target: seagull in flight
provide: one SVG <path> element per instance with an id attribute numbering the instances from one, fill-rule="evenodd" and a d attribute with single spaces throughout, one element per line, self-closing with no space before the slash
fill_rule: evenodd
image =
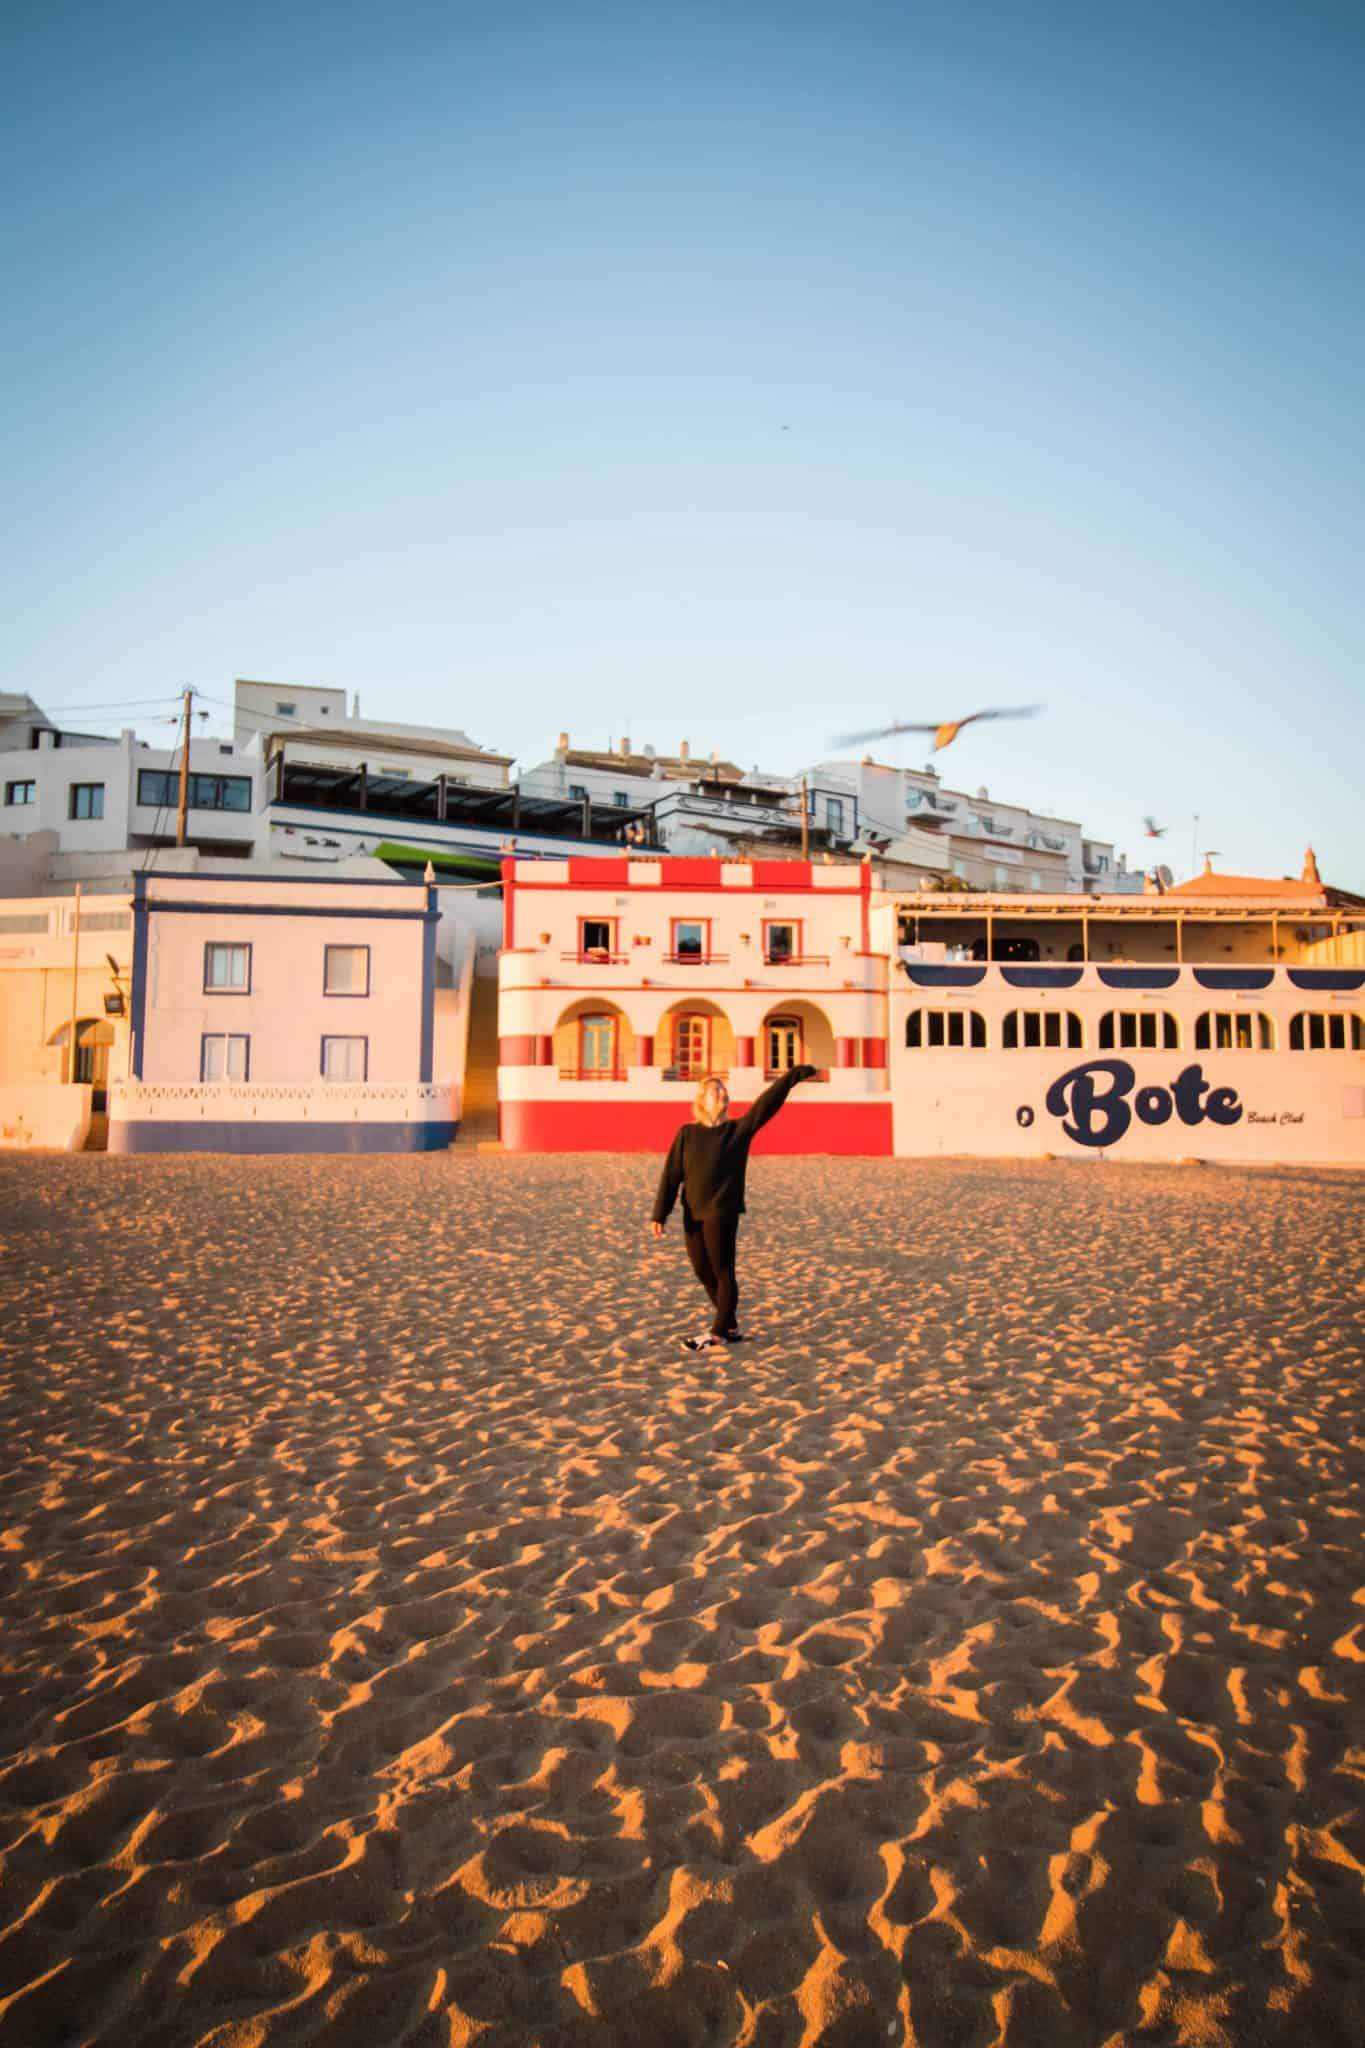
<path id="1" fill-rule="evenodd" d="M 1167 829 L 1165 826 L 1158 826 L 1151 815 L 1146 815 L 1144 819 L 1144 836 L 1151 838 L 1158 838 L 1164 835 Z"/>
<path id="2" fill-rule="evenodd" d="M 980 720 L 1032 717 L 1043 707 L 1035 705 L 1022 707 L 982 710 L 960 719 L 940 722 L 894 722 L 884 727 L 845 735 L 833 742 L 836 747 L 853 746 L 903 733 L 933 734 L 932 752 L 948 747 L 967 725 Z"/>

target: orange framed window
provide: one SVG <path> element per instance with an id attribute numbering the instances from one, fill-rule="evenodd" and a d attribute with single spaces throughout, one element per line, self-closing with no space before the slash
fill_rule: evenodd
<path id="1" fill-rule="evenodd" d="M 578 955 L 580 959 L 609 960 L 618 952 L 617 937 L 618 922 L 615 918 L 597 917 L 581 917 L 578 921 Z"/>
<path id="2" fill-rule="evenodd" d="M 684 1012 L 674 1020 L 674 1064 L 680 1076 L 686 1079 L 703 1079 L 710 1072 L 711 1046 L 711 1018 L 705 1015 Z"/>
<path id="3" fill-rule="evenodd" d="M 676 918 L 671 921 L 669 959 L 678 964 L 694 963 L 705 964 L 711 959 L 711 920 L 702 918 Z"/>
<path id="4" fill-rule="evenodd" d="M 611 1015 L 584 1015 L 579 1022 L 579 1070 L 586 1079 L 598 1074 L 611 1074 L 617 1069 L 617 1019 Z"/>
<path id="5" fill-rule="evenodd" d="M 780 964 L 790 961 L 798 961 L 803 957 L 802 920 L 776 920 L 763 921 L 763 953 L 766 964 Z"/>
<path id="6" fill-rule="evenodd" d="M 772 1017 L 764 1025 L 764 1050 L 765 1072 L 770 1075 L 784 1074 L 804 1062 L 802 1024 L 796 1017 Z"/>

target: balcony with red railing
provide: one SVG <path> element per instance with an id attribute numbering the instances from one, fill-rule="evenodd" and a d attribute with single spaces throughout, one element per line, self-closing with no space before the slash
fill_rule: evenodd
<path id="1" fill-rule="evenodd" d="M 559 954 L 562 961 L 571 963 L 621 966 L 630 965 L 630 955 L 612 952 L 603 949 L 566 949 Z"/>
<path id="2" fill-rule="evenodd" d="M 763 1078 L 766 1084 L 783 1078 L 790 1069 L 786 1068 L 779 1069 L 765 1068 Z M 828 1069 L 818 1069 L 812 1076 L 808 1077 L 809 1082 L 827 1084 L 830 1080 L 830 1074 Z"/>
<path id="3" fill-rule="evenodd" d="M 729 964 L 729 954 L 713 952 L 703 954 L 670 952 L 662 956 L 664 963 L 670 965 L 705 966 L 717 964 Z"/>
<path id="4" fill-rule="evenodd" d="M 779 966 L 790 965 L 799 967 L 818 966 L 829 966 L 831 956 L 808 953 L 764 953 L 764 966 Z"/>
<path id="5" fill-rule="evenodd" d="M 628 1072 L 625 1068 L 615 1067 L 561 1067 L 557 1070 L 561 1081 L 588 1081 L 623 1082 L 628 1079 Z"/>

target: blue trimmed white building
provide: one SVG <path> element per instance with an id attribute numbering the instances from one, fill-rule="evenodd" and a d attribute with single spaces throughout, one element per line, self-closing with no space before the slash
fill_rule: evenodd
<path id="1" fill-rule="evenodd" d="M 467 950 L 460 968 L 438 952 L 439 920 L 435 888 L 399 881 L 151 873 L 135 877 L 128 1075 L 111 1079 L 109 1144 L 112 1151 L 422 1151 L 446 1147 L 458 1130 L 473 957 Z"/>

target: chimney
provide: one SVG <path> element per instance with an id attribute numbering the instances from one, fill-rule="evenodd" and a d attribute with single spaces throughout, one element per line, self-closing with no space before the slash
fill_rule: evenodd
<path id="1" fill-rule="evenodd" d="M 685 762 L 690 761 L 690 749 L 689 742 L 684 739 L 679 744 L 678 757 L 680 761 Z"/>
<path id="2" fill-rule="evenodd" d="M 720 750 L 717 748 L 712 748 L 710 756 L 710 760 L 713 765 L 718 765 L 721 759 Z"/>
<path id="3" fill-rule="evenodd" d="M 570 743 L 569 734 L 562 731 L 558 737 L 556 752 L 561 756 L 567 755 Z"/>
<path id="4" fill-rule="evenodd" d="M 1305 883 L 1318 887 L 1322 886 L 1320 874 L 1316 862 L 1315 851 L 1310 845 L 1306 850 L 1303 868 L 1300 879 Z"/>
<path id="5" fill-rule="evenodd" d="M 630 756 L 630 742 L 628 736 L 620 739 L 618 751 L 621 759 L 628 759 Z"/>
<path id="6" fill-rule="evenodd" d="M 353 709 L 352 716 L 358 719 L 361 715 L 360 693 L 355 691 L 353 701 Z"/>

